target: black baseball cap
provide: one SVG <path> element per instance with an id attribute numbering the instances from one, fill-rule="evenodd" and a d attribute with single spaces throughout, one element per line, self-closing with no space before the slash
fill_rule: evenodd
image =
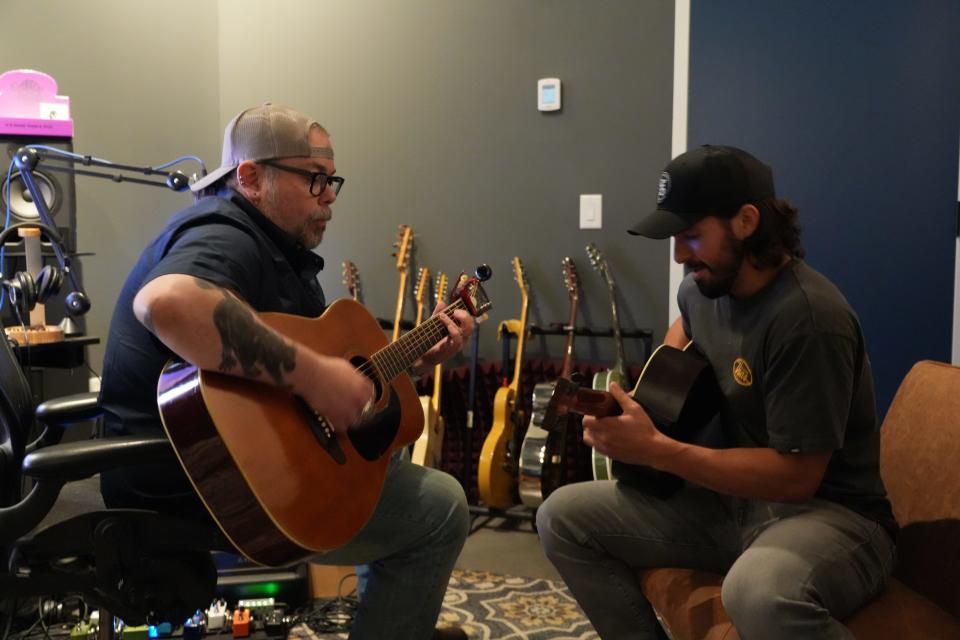
<path id="1" fill-rule="evenodd" d="M 683 231 L 702 219 L 711 215 L 726 218 L 733 217 L 743 204 L 753 204 L 775 196 L 772 170 L 749 153 L 736 147 L 716 145 L 705 145 L 679 155 L 668 164 L 660 176 L 657 199 L 658 208 L 644 217 L 627 231 L 632 234 L 657 239 L 667 238 Z"/>

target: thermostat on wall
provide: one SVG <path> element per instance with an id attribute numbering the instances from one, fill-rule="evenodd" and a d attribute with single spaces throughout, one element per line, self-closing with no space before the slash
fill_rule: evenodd
<path id="1" fill-rule="evenodd" d="M 561 107 L 561 82 L 559 78 L 543 78 L 538 81 L 538 109 L 541 111 L 558 111 Z"/>

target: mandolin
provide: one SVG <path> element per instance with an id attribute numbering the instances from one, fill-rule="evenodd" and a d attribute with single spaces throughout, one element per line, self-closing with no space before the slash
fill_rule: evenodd
<path id="1" fill-rule="evenodd" d="M 562 417 L 550 432 L 541 427 L 545 409 L 554 391 L 554 382 L 535 384 L 533 395 L 531 418 L 521 447 L 519 469 L 519 492 L 522 503 L 535 510 L 557 488 L 564 483 L 567 424 L 567 417 Z M 570 301 L 568 321 L 564 328 L 567 333 L 565 351 L 560 378 L 570 378 L 573 366 L 573 352 L 578 301 L 579 282 L 575 266 L 571 258 L 565 257 L 562 262 L 564 283 Z"/>
<path id="2" fill-rule="evenodd" d="M 478 486 L 480 498 L 488 507 L 504 509 L 516 503 L 518 463 L 516 454 L 512 449 L 517 425 L 522 423 L 517 400 L 527 330 L 528 298 L 528 287 L 520 257 L 513 257 L 514 276 L 521 294 L 521 313 L 519 321 L 507 321 L 502 325 L 517 337 L 513 377 L 509 383 L 497 390 L 494 398 L 493 423 L 484 441 L 479 458 L 478 473 Z"/>
<path id="3" fill-rule="evenodd" d="M 158 402 L 162 424 L 183 468 L 216 523 L 239 551 L 257 563 L 274 566 L 290 564 L 339 547 L 353 537 L 369 519 L 379 499 L 392 452 L 415 441 L 425 422 L 412 380 L 406 373 L 410 365 L 447 336 L 446 325 L 435 315 L 389 345 L 377 320 L 358 302 L 341 298 L 316 319 L 280 313 L 261 313 L 260 318 L 272 329 L 322 354 L 346 358 L 374 383 L 377 399 L 362 421 L 337 434 L 323 416 L 315 413 L 303 400 L 286 389 L 214 371 L 203 370 L 184 362 L 167 364 L 158 382 Z M 461 308 L 477 317 L 491 307 L 478 278 L 461 275 L 451 296 L 452 303 L 441 312 L 450 317 Z"/>

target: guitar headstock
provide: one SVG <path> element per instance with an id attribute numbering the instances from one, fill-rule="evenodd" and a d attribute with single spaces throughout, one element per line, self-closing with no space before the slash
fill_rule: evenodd
<path id="1" fill-rule="evenodd" d="M 435 304 L 440 301 L 445 300 L 446 292 L 448 285 L 448 278 L 444 272 L 441 271 L 437 273 L 434 292 L 435 294 Z"/>
<path id="2" fill-rule="evenodd" d="M 611 274 L 609 268 L 603 255 L 594 243 L 590 242 L 586 247 L 586 251 L 590 260 L 591 264 L 595 270 L 603 276 L 606 281 L 608 286 L 612 289 L 615 285 Z"/>
<path id="3" fill-rule="evenodd" d="M 346 287 L 351 297 L 355 300 L 359 301 L 361 296 L 361 283 L 357 267 L 352 261 L 347 260 L 342 263 L 342 271 L 343 283 Z"/>
<path id="4" fill-rule="evenodd" d="M 413 246 L 413 231 L 409 226 L 402 224 L 398 226 L 397 239 L 392 246 L 396 249 L 392 254 L 397 260 L 396 264 L 397 270 L 402 273 L 406 272 Z"/>
<path id="5" fill-rule="evenodd" d="M 481 277 L 471 276 L 461 272 L 450 294 L 449 299 L 451 303 L 462 300 L 468 312 L 475 317 L 483 316 L 492 306 L 482 286 Z M 489 267 L 484 266 L 486 275 L 483 280 L 489 279 Z"/>
<path id="6" fill-rule="evenodd" d="M 415 298 L 418 305 L 422 306 L 428 302 L 429 295 L 428 288 L 429 290 L 430 280 L 429 269 L 425 267 L 420 267 L 418 274 L 418 279 L 415 292 Z"/>
<path id="7" fill-rule="evenodd" d="M 514 273 L 514 278 L 517 283 L 523 298 L 526 299 L 528 295 L 528 284 L 524 267 L 519 256 L 515 256 L 512 261 Z"/>
<path id="8" fill-rule="evenodd" d="M 579 281 L 575 265 L 570 257 L 564 257 L 562 261 L 564 279 L 564 283 L 571 301 L 578 299 Z"/>

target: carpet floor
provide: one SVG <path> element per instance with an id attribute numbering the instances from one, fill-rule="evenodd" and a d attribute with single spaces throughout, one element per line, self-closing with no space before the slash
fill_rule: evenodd
<path id="1" fill-rule="evenodd" d="M 471 640 L 600 640 L 593 628 L 563 583 L 541 578 L 528 578 L 495 574 L 489 572 L 457 569 L 453 572 L 440 615 L 440 624 L 461 625 Z M 301 625 L 292 630 L 291 637 L 303 640 L 322 640 L 346 638 L 346 633 L 315 633 Z"/>

